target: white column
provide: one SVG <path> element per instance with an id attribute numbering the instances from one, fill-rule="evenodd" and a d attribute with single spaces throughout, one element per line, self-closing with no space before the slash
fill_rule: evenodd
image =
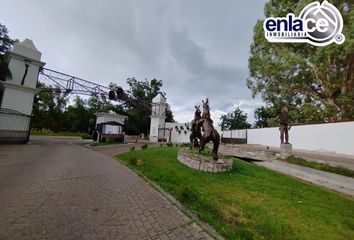
<path id="1" fill-rule="evenodd" d="M 4 89 L 3 96 L 0 107 L 13 110 L 27 115 L 31 115 L 34 95 L 40 90 L 36 88 L 36 86 L 40 67 L 44 66 L 46 64 L 41 61 L 41 52 L 37 50 L 32 41 L 27 39 L 22 42 L 14 44 L 13 50 L 8 52 L 8 66 L 11 73 L 12 77 L 0 82 Z"/>
<path id="2" fill-rule="evenodd" d="M 152 142 L 158 142 L 158 129 L 160 128 L 164 128 L 165 126 L 166 112 L 166 99 L 160 94 L 159 93 L 152 101 L 152 112 L 150 117 L 151 119 L 150 130 L 149 141 Z"/>

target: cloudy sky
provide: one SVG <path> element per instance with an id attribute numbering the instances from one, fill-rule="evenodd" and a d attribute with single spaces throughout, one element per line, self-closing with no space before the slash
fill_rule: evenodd
<path id="1" fill-rule="evenodd" d="M 238 106 L 248 113 L 250 122 L 253 122 L 253 109 L 263 103 L 258 99 L 252 99 L 251 92 L 245 85 L 249 72 L 247 66 L 254 25 L 258 19 L 263 18 L 263 8 L 266 0 L 235 1 L 231 0 L 195 0 L 191 1 L 173 0 L 112 0 L 108 1 L 90 0 L 62 0 L 58 1 L 22 0 L 14 0 L 8 1 L 0 0 L 1 11 L 0 22 L 8 27 L 11 37 L 22 40 L 26 38 L 32 39 L 37 47 L 42 53 L 42 59 L 48 68 L 66 73 L 105 85 L 114 82 L 124 87 L 127 78 L 134 77 L 139 80 L 156 78 L 164 81 L 163 91 L 167 92 L 167 99 L 170 104 L 176 120 L 180 122 L 190 121 L 193 117 L 194 105 L 201 104 L 201 99 L 209 97 L 214 120 Z"/>

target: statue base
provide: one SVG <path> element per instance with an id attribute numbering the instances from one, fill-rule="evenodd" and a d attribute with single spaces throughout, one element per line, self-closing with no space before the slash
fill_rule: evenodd
<path id="1" fill-rule="evenodd" d="M 280 148 L 281 152 L 280 150 L 281 155 L 281 159 L 285 159 L 293 155 L 292 150 L 292 144 L 288 143 L 289 144 L 281 144 Z"/>
<path id="2" fill-rule="evenodd" d="M 199 170 L 201 171 L 214 173 L 231 171 L 232 169 L 233 164 L 233 160 L 231 159 L 219 159 L 215 161 L 206 157 L 201 156 L 196 154 L 190 153 L 183 149 L 180 149 L 178 153 L 177 159 L 183 164 L 193 169 Z"/>

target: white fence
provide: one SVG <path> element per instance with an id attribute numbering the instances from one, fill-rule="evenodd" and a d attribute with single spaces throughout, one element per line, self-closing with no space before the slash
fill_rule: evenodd
<path id="1" fill-rule="evenodd" d="M 30 123 L 31 117 L 13 110 L 8 109 L 0 108 L 0 142 L 7 142 L 5 143 L 14 142 L 28 142 Z"/>
<path id="2" fill-rule="evenodd" d="M 340 154 L 354 155 L 354 121 L 350 121 L 348 122 L 327 123 L 321 124 L 314 124 L 293 126 L 289 132 L 289 141 L 293 146 L 294 150 L 295 149 L 329 152 Z M 262 145 L 279 147 L 280 144 L 279 131 L 278 127 L 269 128 L 249 129 L 247 131 L 247 144 L 260 144 Z"/>
<path id="3" fill-rule="evenodd" d="M 233 138 L 246 139 L 247 137 L 247 130 L 245 129 L 241 129 L 239 130 L 233 130 L 223 131 L 223 135 L 222 133 L 223 138 Z"/>
<path id="4" fill-rule="evenodd" d="M 223 143 L 247 143 L 247 130 L 245 129 L 241 129 L 237 130 L 231 130 L 223 131 L 222 134 L 222 139 L 221 139 Z"/>

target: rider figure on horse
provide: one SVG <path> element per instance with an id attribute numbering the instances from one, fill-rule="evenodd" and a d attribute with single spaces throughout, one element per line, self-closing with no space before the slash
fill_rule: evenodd
<path id="1" fill-rule="evenodd" d="M 206 144 L 211 141 L 213 142 L 213 149 L 212 151 L 213 155 L 213 159 L 215 160 L 219 159 L 217 154 L 220 142 L 220 136 L 216 129 L 214 129 L 212 120 L 210 117 L 210 110 L 208 97 L 205 102 L 203 100 L 203 111 L 201 119 L 198 122 L 198 126 L 202 127 L 203 134 L 201 138 L 201 142 L 199 152 L 200 152 L 204 149 Z"/>

